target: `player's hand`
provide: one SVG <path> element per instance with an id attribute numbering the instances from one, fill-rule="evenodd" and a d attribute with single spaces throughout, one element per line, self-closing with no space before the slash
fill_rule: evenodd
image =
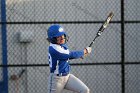
<path id="1" fill-rule="evenodd" d="M 84 56 L 86 56 L 91 53 L 92 49 L 91 47 L 86 47 L 84 50 Z"/>
<path id="2" fill-rule="evenodd" d="M 92 48 L 90 47 L 86 47 L 84 50 L 84 57 L 85 57 L 92 52 Z M 83 57 L 80 58 L 83 59 Z"/>
<path id="3" fill-rule="evenodd" d="M 86 48 L 86 53 L 84 54 L 90 54 L 92 50 L 92 47 L 86 47 L 85 50 Z"/>

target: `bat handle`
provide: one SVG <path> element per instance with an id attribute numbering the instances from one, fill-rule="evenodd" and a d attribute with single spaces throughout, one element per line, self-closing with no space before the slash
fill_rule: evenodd
<path id="1" fill-rule="evenodd" d="M 89 46 L 90 48 L 93 44 L 93 43 L 92 41 Z"/>
<path id="2" fill-rule="evenodd" d="M 90 44 L 89 47 L 91 47 L 95 41 L 97 37 L 101 36 L 97 34 L 96 36 Z"/>

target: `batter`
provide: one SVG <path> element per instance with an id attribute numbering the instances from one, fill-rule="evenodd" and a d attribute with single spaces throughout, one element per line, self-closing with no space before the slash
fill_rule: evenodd
<path id="1" fill-rule="evenodd" d="M 75 51 L 70 51 L 67 45 L 68 37 L 62 26 L 58 25 L 51 25 L 48 29 L 47 33 L 48 37 L 48 42 L 49 40 L 50 44 L 48 48 L 48 55 L 49 59 L 50 73 L 48 80 L 48 92 L 46 93 L 61 93 L 63 89 L 65 89 L 76 92 L 77 93 L 90 93 L 90 91 L 88 87 L 79 79 L 72 74 L 70 72 L 71 68 L 69 62 L 70 60 L 75 59 L 81 58 L 85 56 L 86 55 L 91 53 L 92 49 L 91 47 L 87 47 L 82 50 L 77 50 L 79 51 L 73 50 Z"/>

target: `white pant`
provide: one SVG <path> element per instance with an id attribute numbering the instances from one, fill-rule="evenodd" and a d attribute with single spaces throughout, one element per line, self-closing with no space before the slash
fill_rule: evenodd
<path id="1" fill-rule="evenodd" d="M 46 93 L 61 93 L 63 89 L 65 89 L 73 91 L 79 93 L 90 93 L 89 90 L 89 88 L 79 79 L 72 74 L 70 74 L 66 76 L 56 76 L 55 74 L 51 73 L 49 77 L 48 86 L 48 92 Z"/>

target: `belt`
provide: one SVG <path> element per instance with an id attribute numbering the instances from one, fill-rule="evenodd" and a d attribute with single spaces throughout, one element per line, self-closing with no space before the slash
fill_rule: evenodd
<path id="1" fill-rule="evenodd" d="M 69 73 L 60 73 L 60 74 L 55 74 L 56 76 L 67 76 Z M 54 73 L 53 73 L 54 74 Z"/>

